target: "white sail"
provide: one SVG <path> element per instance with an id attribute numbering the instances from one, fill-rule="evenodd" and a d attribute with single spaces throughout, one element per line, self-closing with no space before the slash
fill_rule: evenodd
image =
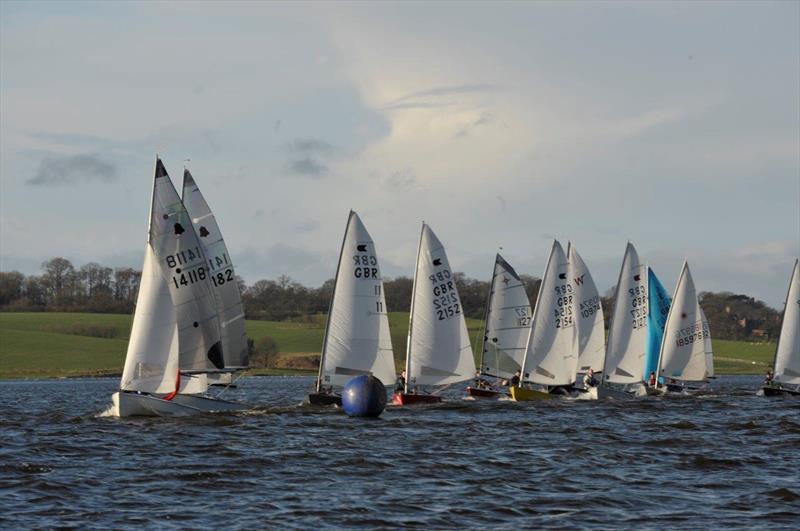
<path id="1" fill-rule="evenodd" d="M 615 292 L 615 302 L 609 330 L 606 362 L 604 370 L 604 379 L 609 382 L 623 384 L 640 382 L 645 379 L 644 368 L 648 337 L 647 322 L 648 302 L 647 285 L 648 279 L 646 266 L 640 262 L 638 255 L 630 241 L 627 245 Z"/>
<path id="2" fill-rule="evenodd" d="M 533 314 L 533 320 L 523 364 L 523 379 L 544 385 L 568 385 L 574 383 L 577 369 L 577 333 L 575 323 L 575 288 L 569 276 L 569 262 L 559 241 L 554 241 L 544 274 Z"/>
<path id="3" fill-rule="evenodd" d="M 578 372 L 585 373 L 591 368 L 595 371 L 602 371 L 605 359 L 605 337 L 604 318 L 600 296 L 595 283 L 588 268 L 574 245 L 569 245 L 568 259 L 569 265 L 569 279 L 573 283 L 578 343 Z"/>
<path id="4" fill-rule="evenodd" d="M 480 369 L 483 374 L 509 379 L 521 368 L 527 344 L 528 335 L 532 318 L 530 303 L 524 285 L 511 265 L 504 260 L 501 255 L 497 253 L 490 291 L 483 342 L 482 362 Z"/>
<path id="5" fill-rule="evenodd" d="M 800 385 L 800 261 L 796 260 L 785 305 L 784 314 L 774 362 L 774 377 L 775 381 L 786 384 Z"/>
<path id="6" fill-rule="evenodd" d="M 353 376 L 370 373 L 387 385 L 394 383 L 396 375 L 382 278 L 374 242 L 357 214 L 351 210 L 349 216 L 341 250 L 330 311 L 327 324 L 321 362 L 320 377 L 324 385 L 344 386 Z"/>
<path id="7" fill-rule="evenodd" d="M 710 339 L 708 326 L 698 302 L 695 286 L 687 263 L 685 262 L 679 278 L 665 327 L 659 362 L 659 376 L 687 381 L 702 381 L 709 377 L 706 358 L 706 335 Z"/>
<path id="8" fill-rule="evenodd" d="M 225 368 L 243 368 L 248 366 L 248 348 L 245 327 L 245 316 L 238 285 L 230 255 L 215 217 L 189 171 L 185 169 L 182 190 L 182 200 L 191 217 L 191 221 L 202 246 L 209 269 L 209 277 L 215 293 L 216 307 L 220 323 L 221 343 Z"/>
<path id="9" fill-rule="evenodd" d="M 148 243 L 145 249 L 145 257 L 129 342 L 120 386 L 122 390 L 137 391 L 145 393 L 167 393 L 175 390 L 178 373 L 178 342 L 177 325 L 169 291 L 151 247 Z"/>
<path id="10" fill-rule="evenodd" d="M 162 163 L 158 159 L 154 186 L 149 235 L 149 241 L 170 293 L 177 323 L 180 367 L 181 371 L 204 371 L 224 368 L 216 306 L 209 279 L 209 275 L 203 252 L 186 210 Z"/>
<path id="11" fill-rule="evenodd" d="M 475 373 L 475 365 L 462 308 L 452 272 L 444 248 L 428 225 L 423 224 L 415 274 L 406 362 L 407 385 L 445 385 L 464 381 L 473 377 Z"/>

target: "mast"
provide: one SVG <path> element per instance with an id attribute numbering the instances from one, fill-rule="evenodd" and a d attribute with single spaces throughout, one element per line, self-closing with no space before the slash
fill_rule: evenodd
<path id="1" fill-rule="evenodd" d="M 410 358 L 413 324 L 414 310 L 416 294 L 416 286 L 419 267 L 419 263 L 421 251 L 421 245 L 425 227 L 425 223 L 423 220 L 419 241 L 418 252 L 415 267 L 415 272 L 412 287 L 412 297 L 410 310 L 409 329 L 407 339 L 407 343 L 405 367 L 406 376 L 404 379 L 404 393 L 408 393 L 408 389 L 410 376 Z"/>
<path id="2" fill-rule="evenodd" d="M 488 319 L 492 300 L 494 293 L 494 282 L 496 275 L 496 269 L 499 257 L 501 256 L 497 253 L 488 292 L 484 316 L 483 338 L 480 342 L 481 346 L 481 351 L 479 365 L 479 373 L 483 376 L 484 356 L 486 348 L 486 341 L 488 329 Z"/>
<path id="3" fill-rule="evenodd" d="M 675 302 L 678 292 L 684 277 L 685 272 L 687 268 L 687 262 L 685 261 L 675 288 L 665 324 L 664 331 L 662 336 L 658 362 L 656 370 L 656 377 L 657 381 L 660 376 L 661 366 L 663 358 L 664 346 L 667 336 L 667 328 L 672 316 L 675 306 L 674 302 Z"/>
<path id="4" fill-rule="evenodd" d="M 345 243 L 350 226 L 350 220 L 352 219 L 353 212 L 352 208 L 349 213 L 345 232 L 342 241 L 338 263 L 334 280 L 334 285 L 329 305 L 329 309 L 326 320 L 326 325 L 323 342 L 323 346 L 320 359 L 317 382 L 316 383 L 316 392 L 319 393 L 322 385 L 322 376 L 327 348 L 327 345 L 331 321 L 331 314 L 336 293 L 336 286 L 338 282 L 339 274 Z"/>
<path id="5" fill-rule="evenodd" d="M 616 306 L 619 302 L 619 291 L 625 266 L 626 260 L 628 257 L 628 248 L 631 246 L 630 241 L 627 241 L 626 248 L 623 258 L 623 260 L 618 277 L 618 281 L 615 288 L 614 299 L 614 312 L 612 312 L 611 319 L 609 323 L 609 333 L 607 341 L 605 355 L 601 372 L 603 380 L 607 380 L 606 366 L 608 358 L 608 345 L 611 345 L 612 333 L 617 310 Z M 649 309 L 649 302 L 648 307 Z"/>

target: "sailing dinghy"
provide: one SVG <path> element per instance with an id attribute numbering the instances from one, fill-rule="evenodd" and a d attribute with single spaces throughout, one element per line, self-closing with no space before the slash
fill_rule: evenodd
<path id="1" fill-rule="evenodd" d="M 147 242 L 142 276 L 127 354 L 119 391 L 112 395 L 113 413 L 118 416 L 190 415 L 203 412 L 225 410 L 229 403 L 198 397 L 180 398 L 181 372 L 185 370 L 199 373 L 212 371 L 224 366 L 219 335 L 219 326 L 213 295 L 207 282 L 208 272 L 202 250 L 187 213 L 161 161 L 157 159 L 153 186 Z"/>
<path id="2" fill-rule="evenodd" d="M 356 212 L 351 209 L 342 243 L 328 316 L 315 391 L 308 396 L 309 403 L 316 405 L 342 405 L 340 391 L 349 380 L 357 375 L 372 374 L 386 386 L 393 384 L 396 375 L 382 278 L 374 242 Z"/>
<path id="3" fill-rule="evenodd" d="M 569 275 L 569 262 L 560 243 L 556 239 L 551 249 L 534 309 L 531 327 L 522 366 L 522 376 L 519 386 L 509 388 L 512 399 L 519 401 L 523 401 L 554 397 L 554 393 L 567 393 L 566 388 L 571 387 L 575 381 L 578 363 L 576 344 L 577 340 L 575 300 L 575 286 Z M 535 390 L 530 384 L 543 385 L 545 390 Z"/>
<path id="4" fill-rule="evenodd" d="M 588 268 L 574 245 L 569 244 L 567 254 L 569 265 L 569 278 L 574 284 L 574 295 L 576 315 L 577 346 L 578 366 L 577 373 L 584 375 L 583 385 L 576 384 L 579 399 L 588 399 L 609 398 L 612 394 L 616 398 L 623 397 L 607 387 L 601 389 L 600 384 L 602 380 L 595 379 L 594 385 L 586 383 L 590 374 L 594 377 L 602 377 L 606 356 L 604 317 L 600 294 Z"/>
<path id="5" fill-rule="evenodd" d="M 495 386 L 485 385 L 485 376 L 503 381 L 510 381 L 516 373 L 520 373 L 527 344 L 527 337 L 532 317 L 529 299 L 522 281 L 512 266 L 498 253 L 496 258 L 484 322 L 483 346 L 479 366 L 478 384 L 474 387 L 467 387 L 468 394 L 473 397 L 494 398 L 506 394 Z"/>
<path id="6" fill-rule="evenodd" d="M 617 390 L 623 392 L 644 390 L 646 351 L 648 339 L 648 322 L 647 267 L 641 262 L 634 246 L 628 241 L 614 294 L 615 303 L 609 328 L 607 352 L 602 373 L 604 382 L 600 390 L 601 394 L 609 390 Z"/>
<path id="7" fill-rule="evenodd" d="M 666 380 L 661 389 L 665 392 L 685 392 L 687 382 L 705 382 L 713 376 L 713 354 L 708 323 L 704 313 L 700 308 L 694 283 L 689 268 L 688 263 L 684 262 L 667 317 L 658 365 L 658 376 Z"/>
<path id="8" fill-rule="evenodd" d="M 669 294 L 654 272 L 652 268 L 648 267 L 648 318 L 647 322 L 648 338 L 646 353 L 644 375 L 648 382 L 653 374 L 658 380 L 658 363 L 667 319 L 672 300 Z"/>
<path id="9" fill-rule="evenodd" d="M 406 378 L 403 392 L 394 393 L 392 404 L 399 405 L 441 402 L 441 396 L 427 392 L 428 388 L 447 386 L 470 379 L 475 375 L 475 364 L 462 307 L 458 294 L 453 274 L 443 246 L 429 226 L 423 223 L 420 238 L 413 286 L 406 358 Z"/>
<path id="10" fill-rule="evenodd" d="M 788 395 L 800 396 L 800 261 L 796 259 L 786 300 L 782 324 L 773 364 L 773 382 L 767 382 L 762 388 L 762 394 L 766 396 Z M 786 385 L 794 385 L 795 389 L 789 389 Z"/>

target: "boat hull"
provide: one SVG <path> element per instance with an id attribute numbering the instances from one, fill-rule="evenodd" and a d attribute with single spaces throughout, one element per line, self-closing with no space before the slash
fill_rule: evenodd
<path id="1" fill-rule="evenodd" d="M 587 389 L 577 395 L 577 398 L 583 400 L 603 400 L 607 399 L 614 400 L 628 400 L 634 397 L 632 393 L 618 389 L 616 389 L 606 386 L 595 386 Z"/>
<path id="2" fill-rule="evenodd" d="M 762 386 L 763 396 L 800 396 L 800 390 L 794 390 L 773 386 Z"/>
<path id="3" fill-rule="evenodd" d="M 507 393 L 499 391 L 487 389 L 476 388 L 471 386 L 466 389 L 469 396 L 480 398 L 497 398 L 501 396 L 507 396 Z"/>
<path id="4" fill-rule="evenodd" d="M 552 399 L 558 396 L 546 392 L 530 389 L 518 387 L 510 387 L 509 390 L 511 398 L 516 401 L 530 401 Z"/>
<path id="5" fill-rule="evenodd" d="M 307 398 L 309 404 L 319 406 L 324 406 L 335 405 L 342 406 L 342 400 L 341 396 L 336 395 L 327 393 L 310 393 Z"/>
<path id="6" fill-rule="evenodd" d="M 419 404 L 429 404 L 442 402 L 441 397 L 437 395 L 415 394 L 399 393 L 395 393 L 392 398 L 392 404 L 398 406 L 403 406 Z"/>
<path id="7" fill-rule="evenodd" d="M 178 394 L 171 401 L 181 405 L 195 408 L 205 413 L 232 412 L 237 412 L 249 410 L 251 408 L 245 404 L 223 400 L 215 398 L 200 395 Z"/>
<path id="8" fill-rule="evenodd" d="M 112 394 L 112 415 L 119 417 L 154 416 L 177 417 L 197 415 L 204 413 L 200 409 L 170 401 L 164 400 L 151 395 L 123 391 L 119 391 Z"/>
<path id="9" fill-rule="evenodd" d="M 640 385 L 635 388 L 634 395 L 638 397 L 647 396 L 655 396 L 663 394 L 658 388 L 653 387 L 646 385 Z"/>

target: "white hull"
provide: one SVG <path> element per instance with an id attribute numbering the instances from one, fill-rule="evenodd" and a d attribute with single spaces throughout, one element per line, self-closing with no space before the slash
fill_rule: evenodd
<path id="1" fill-rule="evenodd" d="M 246 411 L 251 408 L 247 405 L 239 403 L 227 401 L 210 397 L 199 395 L 178 394 L 171 400 L 183 406 L 187 406 L 198 410 L 205 413 Z"/>
<path id="2" fill-rule="evenodd" d="M 661 390 L 642 384 L 637 384 L 634 388 L 633 392 L 634 396 L 639 397 L 650 396 L 654 396 L 663 394 Z"/>
<path id="3" fill-rule="evenodd" d="M 151 395 L 135 393 L 136 392 L 115 392 L 112 396 L 112 415 L 120 418 L 138 416 L 170 416 L 174 417 L 195 415 L 203 412 L 196 408 L 171 401 L 164 400 Z"/>
<path id="4" fill-rule="evenodd" d="M 595 387 L 591 387 L 584 392 L 582 392 L 577 395 L 577 399 L 584 400 L 603 400 L 607 399 L 616 400 L 629 400 L 635 396 L 635 395 L 629 392 L 605 386 L 597 386 Z"/>

